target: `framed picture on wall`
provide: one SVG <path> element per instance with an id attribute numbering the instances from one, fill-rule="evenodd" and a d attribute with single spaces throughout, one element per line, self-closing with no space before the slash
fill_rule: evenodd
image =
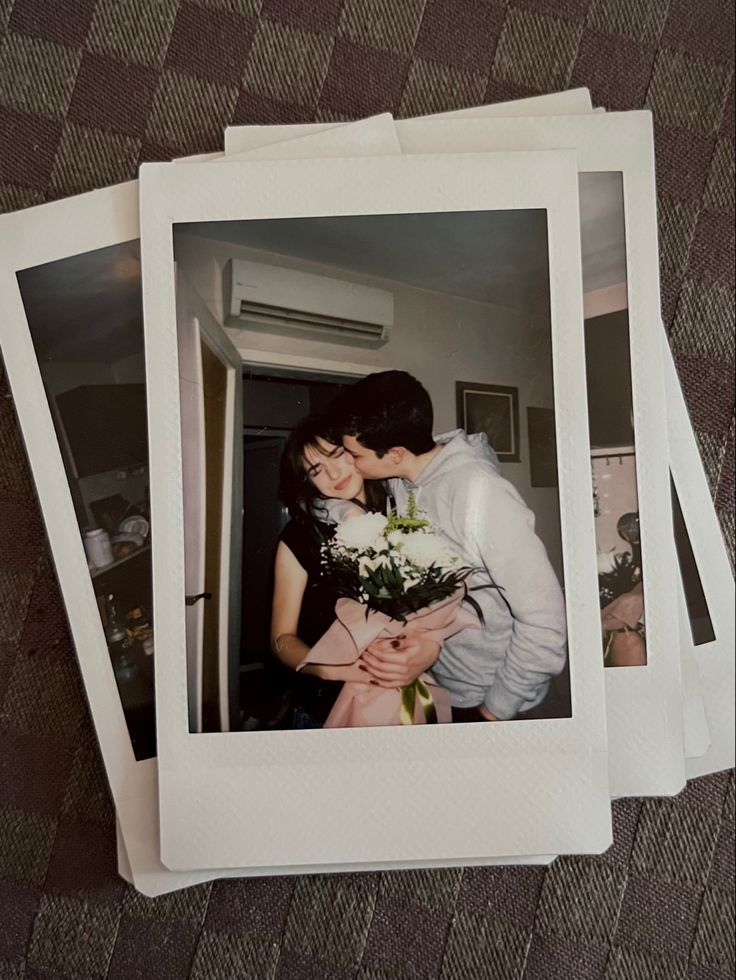
<path id="1" fill-rule="evenodd" d="M 529 406 L 527 410 L 527 423 L 529 447 L 530 481 L 532 487 L 558 487 L 554 409 Z"/>
<path id="2" fill-rule="evenodd" d="M 456 381 L 457 425 L 469 433 L 485 432 L 490 444 L 501 462 L 520 462 L 518 388 L 514 387 Z"/>

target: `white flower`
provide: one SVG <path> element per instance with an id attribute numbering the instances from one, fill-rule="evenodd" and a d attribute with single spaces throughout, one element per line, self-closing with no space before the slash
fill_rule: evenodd
<path id="1" fill-rule="evenodd" d="M 416 533 L 408 536 L 403 548 L 403 553 L 414 565 L 420 568 L 428 568 L 433 565 L 441 568 L 450 567 L 457 561 L 457 557 L 452 554 L 444 541 L 435 534 L 427 533 Z"/>
<path id="2" fill-rule="evenodd" d="M 337 530 L 335 538 L 338 544 L 350 549 L 362 551 L 370 549 L 378 550 L 386 545 L 383 532 L 388 522 L 384 515 L 377 513 L 367 513 L 347 519 Z"/>
<path id="3" fill-rule="evenodd" d="M 598 552 L 597 557 L 597 562 L 598 574 L 606 574 L 614 571 L 616 567 L 615 559 L 616 555 L 615 549 L 612 549 L 606 552 Z"/>
<path id="4" fill-rule="evenodd" d="M 399 530 L 393 530 L 386 537 L 387 540 L 394 549 L 400 549 L 415 535 Z"/>
<path id="5" fill-rule="evenodd" d="M 358 568 L 360 577 L 367 577 L 368 573 L 381 567 L 390 565 L 390 560 L 386 554 L 380 554 L 373 558 L 369 558 L 363 555 L 359 560 Z"/>

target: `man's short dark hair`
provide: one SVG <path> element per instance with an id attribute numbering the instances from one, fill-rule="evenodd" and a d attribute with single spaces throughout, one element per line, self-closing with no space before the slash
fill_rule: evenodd
<path id="1" fill-rule="evenodd" d="M 402 447 L 417 455 L 431 451 L 435 445 L 433 437 L 433 409 L 429 394 L 419 381 L 404 371 L 387 371 L 368 375 L 345 391 L 335 404 L 335 421 L 340 435 L 354 435 L 363 446 L 374 451 L 380 458 L 393 447 Z"/>

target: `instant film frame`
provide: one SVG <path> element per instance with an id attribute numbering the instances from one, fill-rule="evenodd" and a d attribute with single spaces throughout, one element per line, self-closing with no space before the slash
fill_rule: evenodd
<path id="1" fill-rule="evenodd" d="M 736 635 L 734 620 L 734 579 L 697 443 L 666 336 L 662 329 L 664 356 L 670 455 L 672 476 L 696 563 L 714 637 L 706 642 L 696 643 L 684 602 L 679 605 L 682 611 L 681 643 L 688 646 L 700 674 L 710 736 L 710 745 L 703 755 L 685 760 L 688 779 L 732 768 L 735 762 L 734 714 L 736 700 L 734 662 Z"/>
<path id="2" fill-rule="evenodd" d="M 105 638 L 60 449 L 39 368 L 16 275 L 20 271 L 138 240 L 138 182 L 132 182 L 1 217 L 2 243 L 0 254 L 0 310 L 0 343 L 37 491 L 86 692 L 108 779 L 138 889 L 150 895 L 169 889 L 168 874 L 158 861 L 156 796 L 157 758 L 136 761 Z M 206 880 L 206 875 L 180 875 L 177 888 Z"/>
<path id="3" fill-rule="evenodd" d="M 651 116 L 647 111 L 616 114 L 597 113 L 580 116 L 431 122 L 424 120 L 396 121 L 403 153 L 454 152 L 461 145 L 465 153 L 576 147 L 579 173 L 620 172 L 623 178 L 629 327 L 634 423 L 637 445 L 637 475 L 646 603 L 647 631 L 650 641 L 647 666 L 607 670 L 605 677 L 610 745 L 610 782 L 611 796 L 674 795 L 685 782 L 682 680 L 680 658 L 671 654 L 679 649 L 677 588 L 673 571 L 676 566 L 670 499 L 666 419 L 663 414 L 664 378 L 659 369 L 661 355 L 655 176 Z"/>
<path id="4" fill-rule="evenodd" d="M 557 115 L 593 112 L 589 90 L 583 87 L 556 93 L 435 114 L 423 118 L 429 119 L 498 117 L 512 115 L 547 115 L 553 112 Z M 224 157 L 235 158 L 241 153 L 248 153 L 248 157 L 262 147 L 272 146 L 281 141 L 290 141 L 322 134 L 329 130 L 345 129 L 346 123 L 308 123 L 300 124 L 265 126 L 229 126 L 224 131 Z"/>
<path id="5" fill-rule="evenodd" d="M 595 850 L 608 844 L 610 816 L 605 774 L 600 771 L 605 754 L 605 725 L 600 713 L 601 669 L 580 653 L 596 634 L 595 598 L 585 574 L 593 572 L 589 527 L 575 534 L 571 516 L 590 490 L 579 407 L 583 363 L 580 337 L 555 335 L 561 314 L 574 320 L 581 316 L 577 190 L 572 153 L 415 160 L 400 158 L 296 163 L 146 166 L 140 180 L 146 322 L 158 325 L 146 338 L 151 401 L 152 515 L 158 534 L 153 553 L 158 625 L 172 641 L 157 663 L 162 860 L 170 867 L 247 866 L 260 854 L 260 863 L 292 864 L 297 853 L 304 863 L 434 858 L 440 860 L 481 852 L 540 853 L 555 850 Z M 295 761 L 293 732 L 188 735 L 185 663 L 183 659 L 182 500 L 172 500 L 167 488 L 180 470 L 179 415 L 172 225 L 180 222 L 371 213 L 504 209 L 544 207 L 548 210 L 554 355 L 562 448 L 561 475 L 565 564 L 577 602 L 567 611 L 572 653 L 573 718 L 558 723 L 530 722 L 398 733 L 393 729 L 314 731 L 306 766 Z M 522 754 L 548 818 L 525 827 L 521 808 L 509 803 L 493 829 L 481 815 L 486 792 L 520 793 L 513 773 Z M 418 803 L 417 767 L 430 765 L 447 790 L 444 804 L 433 797 L 436 816 L 419 830 L 406 822 L 405 789 L 414 786 Z M 458 844 L 448 844 L 441 828 L 449 817 L 458 822 Z M 571 792 L 579 801 L 580 826 L 572 827 L 569 804 Z M 469 759 L 485 768 L 482 780 L 467 780 Z M 458 778 L 462 787 L 463 807 L 452 805 Z M 369 810 L 377 817 L 368 829 L 358 817 Z M 216 792 L 221 805 L 215 813 L 208 803 Z M 281 803 L 276 816 L 270 802 L 277 795 Z M 380 814 L 374 804 L 377 793 L 383 801 Z M 563 752 L 565 764 L 552 764 Z M 167 575 L 156 574 L 165 561 Z"/>
<path id="6" fill-rule="evenodd" d="M 334 155 L 347 146 L 341 137 L 337 140 L 334 126 L 325 127 L 319 124 L 285 126 L 246 126 L 233 128 L 230 132 L 237 137 L 244 158 L 320 157 Z M 158 809 L 157 786 L 154 786 L 148 800 L 141 798 L 138 814 L 139 822 L 138 842 L 147 842 L 154 870 L 144 876 L 138 874 L 137 886 L 159 893 L 184 887 L 193 881 L 194 876 L 168 871 L 158 862 Z M 585 112 L 591 110 L 590 96 L 586 88 L 521 100 L 514 103 L 514 112 Z M 380 119 L 366 120 L 356 124 L 341 124 L 342 130 L 351 130 L 366 152 L 385 152 L 399 150 L 391 117 L 386 116 Z M 511 858 L 476 858 L 455 864 L 548 863 L 553 859 L 547 855 Z M 129 881 L 133 877 L 119 818 L 116 822 L 120 873 Z M 467 110 L 468 114 L 491 116 L 506 109 L 505 103 Z M 209 870 L 197 876 L 196 881 L 203 881 L 215 876 L 237 875 L 242 872 Z M 183 158 L 179 163 L 222 159 L 222 153 Z M 399 862 L 391 868 L 426 866 L 423 862 Z M 369 870 L 371 866 L 359 865 L 353 870 Z M 373 868 L 378 870 L 388 865 L 378 865 Z M 357 155 L 357 148 L 350 153 Z"/>

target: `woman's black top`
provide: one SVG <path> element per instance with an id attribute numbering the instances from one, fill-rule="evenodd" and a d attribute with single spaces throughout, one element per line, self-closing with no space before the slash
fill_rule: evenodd
<path id="1" fill-rule="evenodd" d="M 289 548 L 307 574 L 307 584 L 302 601 L 297 630 L 298 637 L 311 648 L 334 622 L 336 601 L 339 597 L 331 585 L 329 575 L 324 575 L 321 560 L 321 547 L 334 536 L 335 526 L 311 520 L 292 519 L 282 531 L 280 538 Z M 295 675 L 295 687 L 301 707 L 319 724 L 323 724 L 342 686 L 342 682 L 323 680 L 298 671 Z"/>
<path id="2" fill-rule="evenodd" d="M 290 549 L 308 576 L 307 583 L 301 607 L 298 628 L 298 636 L 311 647 L 324 633 L 334 620 L 335 603 L 338 597 L 330 585 L 329 577 L 322 574 L 321 547 L 334 536 L 335 530 L 334 526 L 315 521 L 292 519 L 282 531 L 280 538 Z"/>

